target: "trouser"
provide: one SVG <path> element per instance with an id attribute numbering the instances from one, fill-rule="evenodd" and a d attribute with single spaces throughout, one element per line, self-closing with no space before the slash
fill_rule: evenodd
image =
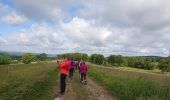
<path id="1" fill-rule="evenodd" d="M 73 78 L 74 68 L 70 68 L 69 75 L 70 78 Z"/>
<path id="2" fill-rule="evenodd" d="M 65 74 L 61 74 L 60 77 L 60 85 L 61 93 L 64 93 L 65 92 L 66 84 L 66 79 L 67 75 Z"/>
<path id="3" fill-rule="evenodd" d="M 85 73 L 81 73 L 81 81 L 87 80 L 86 79 L 86 74 Z"/>

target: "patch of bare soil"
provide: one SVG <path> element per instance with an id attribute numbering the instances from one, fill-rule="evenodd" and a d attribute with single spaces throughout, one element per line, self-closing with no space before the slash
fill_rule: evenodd
<path id="1" fill-rule="evenodd" d="M 87 83 L 88 81 L 87 86 L 88 90 L 93 94 L 89 96 L 94 96 L 91 98 L 95 98 L 95 100 L 117 100 L 116 97 L 115 97 L 110 93 L 102 86 L 99 85 L 89 78 L 88 79 Z"/>
<path id="2" fill-rule="evenodd" d="M 64 95 L 62 95 L 58 92 L 60 92 L 60 76 L 57 80 L 56 85 L 54 89 L 55 95 L 54 100 L 75 100 L 73 96 L 73 92 L 71 86 L 72 83 L 70 79 L 69 80 L 67 76 L 67 80 L 66 85 L 67 83 L 66 88 L 66 90 Z"/>

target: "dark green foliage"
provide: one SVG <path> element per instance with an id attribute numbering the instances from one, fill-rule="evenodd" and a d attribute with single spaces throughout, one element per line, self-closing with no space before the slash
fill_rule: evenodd
<path id="1" fill-rule="evenodd" d="M 156 63 L 157 62 L 153 62 L 151 61 L 155 61 L 151 59 L 146 57 L 147 58 L 143 57 L 127 57 L 125 58 L 126 60 L 127 66 L 130 67 L 138 68 L 142 69 L 146 69 L 150 70 L 157 66 Z"/>
<path id="2" fill-rule="evenodd" d="M 36 59 L 39 61 L 45 61 L 47 58 L 47 54 L 45 53 L 40 54 L 36 55 Z"/>
<path id="3" fill-rule="evenodd" d="M 108 62 L 109 63 L 114 66 L 122 66 L 124 64 L 124 60 L 122 56 L 120 55 L 111 55 L 107 58 Z"/>
<path id="4" fill-rule="evenodd" d="M 164 59 L 160 60 L 158 67 L 159 67 L 159 69 L 163 72 L 161 73 L 168 72 L 170 71 L 170 59 Z"/>
<path id="5" fill-rule="evenodd" d="M 102 65 L 105 59 L 104 56 L 100 54 L 92 54 L 91 57 L 91 62 L 97 64 L 101 65 L 101 63 Z"/>
<path id="6" fill-rule="evenodd" d="M 10 64 L 11 62 L 11 58 L 7 56 L 0 56 L 0 65 L 6 64 Z"/>
<path id="7" fill-rule="evenodd" d="M 57 55 L 58 60 L 59 59 L 63 59 L 67 57 L 68 57 L 72 60 L 76 61 L 80 61 L 82 59 L 86 61 L 88 60 L 88 55 L 87 54 L 79 53 L 65 53 L 67 54 L 63 54 Z"/>
<path id="8" fill-rule="evenodd" d="M 81 56 L 81 60 L 82 59 L 85 61 L 89 60 L 88 59 L 88 55 L 86 54 L 82 54 Z"/>
<path id="9" fill-rule="evenodd" d="M 36 56 L 34 54 L 30 53 L 26 53 L 24 54 L 23 54 L 22 58 L 22 62 L 25 64 L 29 64 L 33 61 L 35 60 Z"/>

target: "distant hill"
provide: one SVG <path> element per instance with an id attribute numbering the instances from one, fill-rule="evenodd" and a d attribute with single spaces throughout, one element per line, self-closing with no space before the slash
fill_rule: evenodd
<path id="1" fill-rule="evenodd" d="M 0 51 L 0 55 L 11 56 L 21 56 L 25 53 L 27 52 L 20 52 L 6 51 Z M 56 54 L 47 54 L 49 58 L 50 57 L 56 57 Z M 39 53 L 32 53 L 36 55 L 39 54 L 41 53 Z"/>
<path id="2" fill-rule="evenodd" d="M 12 56 L 16 55 L 14 56 L 20 56 L 25 53 L 21 52 L 12 52 L 4 51 L 0 51 L 0 55 L 5 55 Z"/>

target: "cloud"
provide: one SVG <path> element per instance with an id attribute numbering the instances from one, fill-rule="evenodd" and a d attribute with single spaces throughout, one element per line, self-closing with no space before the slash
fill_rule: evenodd
<path id="1" fill-rule="evenodd" d="M 91 2 L 87 0 L 84 4 L 85 7 L 84 8 L 80 14 L 81 15 L 88 18 L 90 17 L 91 18 L 99 20 L 101 23 L 102 25 L 102 23 L 115 25 L 121 27 L 135 27 L 147 29 L 153 29 L 165 27 L 167 25 L 169 25 L 170 19 L 170 13 L 168 13 L 168 9 L 170 9 L 169 5 L 170 3 L 168 0 L 152 0 L 148 1 L 144 0 L 137 0 L 139 1 L 133 0 L 125 0 L 127 1 L 121 0 L 118 1 L 114 0 L 110 0 L 106 2 L 103 0 L 94 0 Z"/>
<path id="2" fill-rule="evenodd" d="M 34 20 L 39 21 L 45 21 L 45 20 L 53 22 L 58 22 L 60 18 L 61 19 L 64 19 L 69 18 L 70 15 L 68 14 L 69 12 L 67 10 L 69 7 L 75 5 L 77 3 L 76 0 L 60 0 L 62 1 L 56 0 L 15 0 L 13 1 L 17 9 L 27 17 Z"/>
<path id="3" fill-rule="evenodd" d="M 11 13 L 5 16 L 1 17 L 1 21 L 8 24 L 12 25 L 16 25 L 24 23 L 26 20 L 26 18 L 22 16 L 17 15 L 15 12 L 11 12 Z"/>
<path id="4" fill-rule="evenodd" d="M 2 11 L 5 16 L 11 15 L 11 12 L 14 11 L 16 17 L 11 17 L 17 19 L 24 18 L 24 17 L 28 20 L 32 20 L 34 22 L 19 31 L 2 38 L 6 40 L 8 44 L 14 45 L 23 50 L 33 48 L 32 51 L 41 52 L 42 50 L 48 52 L 58 52 L 62 53 L 69 52 L 85 52 L 90 54 L 93 53 L 101 53 L 105 55 L 113 54 L 132 55 L 158 55 L 165 56 L 169 55 L 170 48 L 169 44 L 170 40 L 170 15 L 169 11 L 170 7 L 170 1 L 166 0 L 152 0 L 148 1 L 144 0 L 108 0 L 107 2 L 103 0 L 87 0 L 83 1 L 71 0 L 64 0 L 60 1 L 56 0 L 14 0 L 13 2 L 16 8 L 13 11 L 9 6 L 5 5 L 5 6 L 0 5 L 0 11 Z"/>
<path id="5" fill-rule="evenodd" d="M 17 25 L 22 24 L 27 21 L 27 18 L 25 16 L 17 14 L 16 11 L 11 8 L 7 5 L 4 5 L 0 3 L 0 13 L 1 11 L 0 18 L 0 22 L 6 23 L 12 25 Z"/>
<path id="6" fill-rule="evenodd" d="M 74 17 L 69 23 L 65 23 L 61 22 L 61 28 L 66 35 L 67 35 L 69 39 L 70 37 L 70 41 L 74 42 L 76 44 L 86 45 L 97 46 L 104 46 L 106 44 L 106 40 L 109 36 L 110 34 L 111 36 L 111 30 L 110 32 L 107 28 L 98 26 L 95 25 L 95 21 L 93 20 L 89 20 L 89 21 L 82 18 Z"/>
<path id="7" fill-rule="evenodd" d="M 168 38 L 169 34 L 159 35 L 146 35 L 141 33 L 140 29 L 132 28 L 124 28 L 122 31 L 122 28 L 115 27 L 109 28 L 111 27 L 106 27 L 99 25 L 96 24 L 95 20 L 87 20 L 82 18 L 76 17 L 74 17 L 71 21 L 67 22 L 64 22 L 61 20 L 59 25 L 55 26 L 48 26 L 48 24 L 44 23 L 35 23 L 31 25 L 30 30 L 24 29 L 18 32 L 14 33 L 13 33 L 5 38 L 8 42 L 8 46 L 12 45 L 16 46 L 22 50 L 26 49 L 30 50 L 30 48 L 34 48 L 33 50 L 37 52 L 41 52 L 41 50 L 56 53 L 61 52 L 59 53 L 72 52 L 83 52 L 91 54 L 94 53 L 101 53 L 105 55 L 113 54 L 134 55 L 168 55 L 169 53 L 169 48 L 168 44 L 170 41 Z M 162 33 L 170 32 L 170 28 L 166 28 L 166 29 L 161 30 Z"/>
<path id="8" fill-rule="evenodd" d="M 1 37 L 0 38 L 0 45 L 5 45 L 7 41 L 7 40 Z"/>

